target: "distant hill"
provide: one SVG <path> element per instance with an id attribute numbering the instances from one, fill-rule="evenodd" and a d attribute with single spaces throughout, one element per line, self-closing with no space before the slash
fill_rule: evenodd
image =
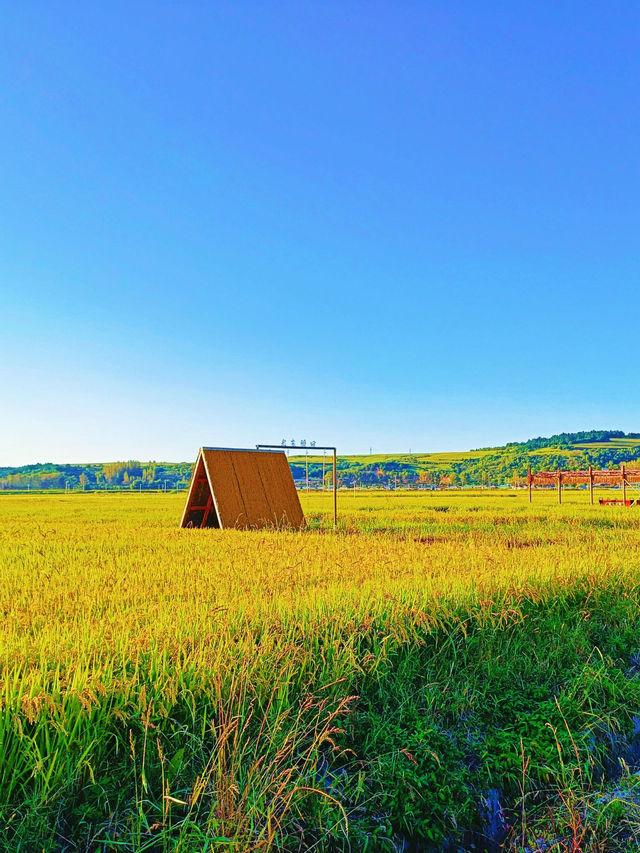
<path id="1" fill-rule="evenodd" d="M 413 484 L 419 482 L 426 484 L 477 485 L 501 485 L 525 478 L 529 466 L 534 470 L 551 469 L 576 469 L 592 465 L 598 468 L 618 467 L 621 463 L 636 462 L 640 468 L 640 433 L 625 433 L 619 430 L 592 430 L 530 439 L 524 442 L 512 442 L 502 446 L 455 452 L 351 456 L 341 457 L 338 462 L 339 474 L 345 482 L 368 484 Z M 304 457 L 291 457 L 290 462 L 296 478 L 304 478 Z M 321 466 L 310 465 L 310 476 L 321 475 Z"/>
<path id="2" fill-rule="evenodd" d="M 625 433 L 619 430 L 593 430 L 531 439 L 525 442 L 513 442 L 501 447 L 491 447 L 459 452 L 341 456 L 338 461 L 339 482 L 343 485 L 412 485 L 417 483 L 438 485 L 501 485 L 525 478 L 529 465 L 535 470 L 548 469 L 575 469 L 592 465 L 598 468 L 618 467 L 622 463 L 636 462 L 640 468 L 640 433 Z M 81 489 L 120 489 L 141 490 L 187 488 L 193 463 L 175 463 L 127 461 L 78 465 L 38 464 L 13 468 L 0 466 L 0 490 Z M 291 469 L 296 480 L 305 480 L 305 456 L 290 456 Z M 322 462 L 315 459 L 308 462 L 309 476 L 313 483 L 322 479 Z M 325 478 L 330 479 L 331 461 L 326 457 Z"/>

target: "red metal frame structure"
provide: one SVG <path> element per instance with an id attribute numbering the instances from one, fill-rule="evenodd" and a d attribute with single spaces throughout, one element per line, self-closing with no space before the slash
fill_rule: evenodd
<path id="1" fill-rule="evenodd" d="M 627 469 L 623 462 L 619 470 L 598 470 L 589 465 L 588 470 L 564 471 L 560 468 L 555 471 L 542 471 L 533 473 L 531 468 L 528 469 L 527 479 L 529 502 L 532 502 L 532 489 L 537 485 L 557 485 L 558 495 L 558 503 L 562 502 L 562 485 L 584 484 L 589 486 L 590 496 L 590 503 L 594 504 L 594 484 L 620 485 L 622 490 L 622 502 L 627 504 L 626 495 L 626 486 L 632 483 L 640 483 L 640 470 L 632 469 Z"/>
<path id="2" fill-rule="evenodd" d="M 269 449 L 303 451 L 330 450 L 333 454 L 333 498 L 334 520 L 334 527 L 337 527 L 337 448 L 334 446 L 327 446 L 299 447 L 293 444 L 289 445 L 285 444 L 276 445 L 266 444 L 256 444 L 256 450 Z"/>

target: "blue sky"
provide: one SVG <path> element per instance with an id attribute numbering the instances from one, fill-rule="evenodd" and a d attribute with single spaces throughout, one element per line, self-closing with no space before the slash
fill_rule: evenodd
<path id="1" fill-rule="evenodd" d="M 5 3 L 0 14 L 0 315 L 2 323 L 0 464 L 124 459 L 191 460 L 200 444 L 243 446 L 295 437 L 335 444 L 344 452 L 464 449 L 566 430 L 609 427 L 640 431 L 635 327 L 640 307 L 640 148 L 640 8 L 636 3 L 478 2 L 223 2 L 31 3 Z"/>

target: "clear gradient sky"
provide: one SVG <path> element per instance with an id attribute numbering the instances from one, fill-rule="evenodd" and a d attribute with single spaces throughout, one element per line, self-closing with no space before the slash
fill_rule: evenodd
<path id="1" fill-rule="evenodd" d="M 241 446 L 304 437 L 351 452 L 463 449 L 587 427 L 640 430 L 638 322 L 640 310 L 640 6 L 635 2 L 293 2 L 9 2 L 0 11 L 0 277 L 1 381 L 0 464 L 128 459 L 189 460 L 201 444 Z"/>

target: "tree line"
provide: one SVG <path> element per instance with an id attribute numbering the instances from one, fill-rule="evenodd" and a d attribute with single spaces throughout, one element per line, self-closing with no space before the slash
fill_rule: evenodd
<path id="1" fill-rule="evenodd" d="M 343 457 L 338 459 L 338 481 L 341 486 L 367 486 L 390 487 L 416 486 L 431 487 L 460 486 L 496 486 L 523 482 L 530 466 L 535 470 L 568 470 L 585 468 L 591 465 L 595 468 L 617 468 L 623 463 L 640 469 L 640 445 L 605 444 L 612 439 L 640 439 L 637 433 L 627 434 L 621 431 L 592 431 L 563 433 L 547 438 L 538 438 L 519 443 L 509 443 L 503 447 L 484 449 L 481 456 L 460 454 L 460 458 L 452 462 L 444 462 L 420 455 L 400 456 L 380 462 L 367 462 L 365 457 Z M 14 468 L 0 468 L 0 490 L 95 490 L 122 489 L 127 490 L 184 489 L 189 485 L 193 464 L 130 461 L 76 465 L 39 464 Z M 321 485 L 323 474 L 322 462 L 308 461 L 308 475 L 312 485 Z M 302 462 L 290 462 L 295 481 L 306 482 L 307 470 Z M 324 467 L 324 484 L 331 484 L 331 466 Z M 579 445 L 591 442 L 605 443 L 603 447 L 583 447 Z"/>

